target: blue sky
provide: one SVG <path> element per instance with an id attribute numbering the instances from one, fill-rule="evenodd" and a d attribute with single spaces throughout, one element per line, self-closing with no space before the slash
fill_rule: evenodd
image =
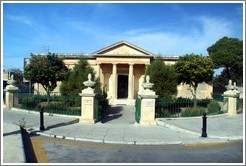
<path id="1" fill-rule="evenodd" d="M 144 49 L 156 54 L 161 54 L 167 56 L 177 56 L 193 53 L 207 55 L 206 49 L 224 36 L 233 37 L 243 40 L 243 5 L 238 3 L 182 3 L 161 3 L 156 4 L 150 3 L 125 4 L 117 3 L 102 3 L 82 4 L 75 3 L 71 4 L 65 3 L 3 3 L 3 69 L 16 68 L 23 70 L 23 62 L 25 57 L 29 57 L 31 53 L 49 52 L 64 53 L 91 53 L 121 40 L 125 40 Z"/>

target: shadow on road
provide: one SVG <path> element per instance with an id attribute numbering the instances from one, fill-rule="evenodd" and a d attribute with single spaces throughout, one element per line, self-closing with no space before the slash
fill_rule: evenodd
<path id="1" fill-rule="evenodd" d="M 123 109 L 122 106 L 115 106 L 113 107 L 111 106 L 106 110 L 104 112 L 103 118 L 101 122 L 104 123 L 111 121 L 115 119 L 117 119 L 121 117 L 122 115 L 122 113 L 121 113 Z"/>
<path id="2" fill-rule="evenodd" d="M 3 133 L 3 137 L 6 136 L 19 134 L 20 132 L 20 130 L 16 130 L 18 131 L 14 131 L 7 133 Z"/>
<path id="3" fill-rule="evenodd" d="M 48 126 L 49 127 L 45 127 L 45 130 L 53 129 L 54 128 L 63 127 L 69 125 L 74 124 L 79 122 L 79 119 L 75 119 L 77 120 L 72 120 L 74 121 L 60 123 Z"/>

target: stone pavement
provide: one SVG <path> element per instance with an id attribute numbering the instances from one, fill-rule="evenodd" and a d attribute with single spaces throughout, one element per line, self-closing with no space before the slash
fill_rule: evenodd
<path id="1" fill-rule="evenodd" d="M 24 119 L 27 131 L 30 132 L 34 132 L 41 135 L 64 139 L 86 141 L 107 143 L 128 144 L 135 144 L 139 145 L 144 144 L 192 144 L 211 143 L 224 142 L 232 140 L 243 139 L 243 133 L 244 129 L 243 122 L 243 113 L 235 116 L 224 115 L 208 117 L 208 127 L 207 131 L 208 137 L 206 138 L 201 137 L 202 117 L 171 119 L 160 118 L 156 120 L 157 125 L 153 126 L 141 126 L 135 123 L 131 120 L 126 121 L 126 123 L 121 119 L 119 124 L 116 123 L 117 119 L 125 116 L 122 114 L 135 115 L 128 111 L 134 111 L 131 108 L 123 107 L 128 109 L 126 110 L 118 111 L 116 118 L 112 119 L 108 118 L 106 123 L 86 124 L 77 123 L 79 117 L 63 116 L 54 115 L 52 116 L 45 114 L 44 119 L 45 131 L 39 131 L 39 113 L 28 113 L 28 111 L 21 111 L 16 109 L 12 110 L 3 110 L 3 119 L 5 123 L 3 123 L 3 129 L 8 128 L 8 124 L 18 124 L 19 120 Z M 3 144 L 8 144 L 8 140 L 4 140 Z"/>
<path id="2" fill-rule="evenodd" d="M 16 125 L 9 123 L 3 122 L 3 144 L 3 163 L 24 163 L 25 161 L 25 156 L 22 139 L 20 128 L 18 125 Z"/>
<path id="3" fill-rule="evenodd" d="M 243 122 L 243 114 L 231 115 L 226 114 L 223 114 L 219 115 L 207 116 L 207 131 L 208 137 L 232 140 L 243 139 L 243 133 L 244 129 Z M 202 127 L 202 117 L 193 117 L 191 118 L 161 118 L 157 120 L 157 124 L 161 126 L 165 126 L 174 129 L 184 131 L 182 132 L 197 134 L 201 133 Z"/>

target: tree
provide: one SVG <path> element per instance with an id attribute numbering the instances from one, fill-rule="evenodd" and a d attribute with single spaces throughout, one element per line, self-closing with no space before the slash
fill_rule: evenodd
<path id="1" fill-rule="evenodd" d="M 185 83 L 189 85 L 193 88 L 192 94 L 193 96 L 194 105 L 195 107 L 197 103 L 196 98 L 196 91 L 199 83 L 205 82 L 208 83 L 213 79 L 213 70 L 214 66 L 213 62 L 209 57 L 205 57 L 200 55 L 191 54 L 187 54 L 179 59 L 177 63 L 175 64 L 175 68 L 178 75 L 178 83 Z"/>
<path id="2" fill-rule="evenodd" d="M 91 73 L 92 75 L 92 80 L 96 81 L 95 88 L 95 92 L 97 93 L 101 93 L 100 84 L 99 80 L 98 79 L 95 80 L 95 73 L 94 74 L 93 68 L 91 68 L 86 60 L 85 61 L 83 57 L 81 59 L 80 57 L 79 63 L 74 66 L 73 70 L 70 70 L 67 74 L 66 78 L 62 83 L 60 87 L 60 91 L 62 95 L 69 96 L 78 96 L 81 91 L 82 90 L 86 88 L 83 83 L 84 81 L 88 80 L 88 74 Z"/>
<path id="3" fill-rule="evenodd" d="M 60 58 L 55 54 L 48 53 L 47 55 L 35 55 L 31 54 L 31 57 L 30 62 L 25 68 L 24 76 L 25 78 L 33 83 L 38 83 L 42 85 L 45 90 L 47 94 L 47 100 L 49 103 L 50 93 L 56 88 L 57 84 L 57 81 L 62 81 L 65 77 L 66 73 L 68 70 L 64 63 L 62 59 Z"/>
<path id="4" fill-rule="evenodd" d="M 239 84 L 242 84 L 243 80 L 243 41 L 236 38 L 232 38 L 224 37 L 211 46 L 207 48 L 208 54 L 209 52 L 209 57 L 212 59 L 215 66 L 215 68 L 223 68 L 228 80 L 231 79 Z"/>
<path id="5" fill-rule="evenodd" d="M 154 83 L 153 89 L 160 98 L 171 98 L 176 94 L 177 90 L 177 75 L 173 66 L 164 65 L 166 64 L 162 61 L 161 57 L 158 57 L 152 64 L 148 66 L 146 73 L 146 75 L 149 75 L 150 77 L 150 82 Z"/>

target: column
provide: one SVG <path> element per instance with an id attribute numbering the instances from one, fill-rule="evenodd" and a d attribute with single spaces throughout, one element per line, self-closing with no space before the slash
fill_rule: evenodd
<path id="1" fill-rule="evenodd" d="M 129 68 L 128 83 L 128 99 L 133 99 L 133 92 L 134 88 L 133 81 L 133 64 L 129 64 Z"/>
<path id="2" fill-rule="evenodd" d="M 146 72 L 148 67 L 150 64 L 145 64 L 145 72 Z"/>
<path id="3" fill-rule="evenodd" d="M 113 78 L 112 83 L 113 81 L 112 86 L 113 84 L 112 91 L 112 98 L 115 99 L 117 98 L 117 64 L 113 64 L 112 72 Z"/>
<path id="4" fill-rule="evenodd" d="M 97 72 L 96 77 L 98 77 L 101 84 L 101 89 L 104 90 L 104 78 L 101 66 L 101 63 L 97 63 Z"/>
<path id="5" fill-rule="evenodd" d="M 104 85 L 105 87 L 104 82 L 104 74 L 102 68 L 100 68 L 100 73 L 101 71 L 100 75 L 101 83 L 104 91 Z"/>
<path id="6" fill-rule="evenodd" d="M 100 75 L 101 72 L 100 63 L 97 63 L 97 68 L 96 77 L 100 79 L 98 80 L 101 80 Z"/>

